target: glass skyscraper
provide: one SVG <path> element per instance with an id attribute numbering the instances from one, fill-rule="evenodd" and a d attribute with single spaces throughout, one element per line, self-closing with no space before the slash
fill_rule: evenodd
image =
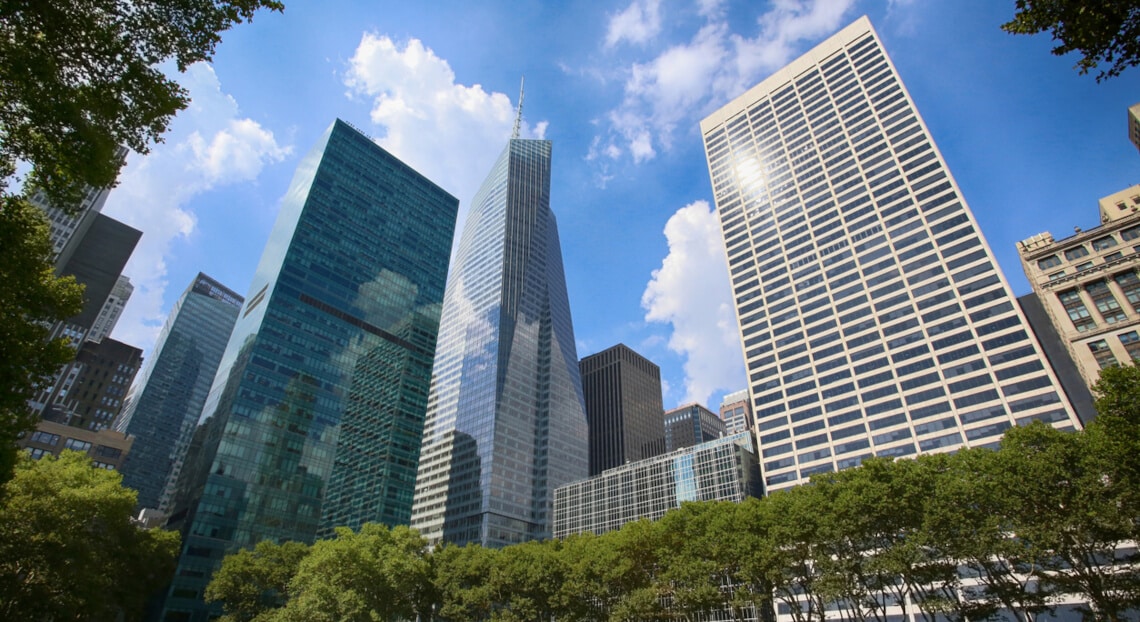
<path id="1" fill-rule="evenodd" d="M 417 461 L 416 436 L 421 430 L 458 201 L 347 124 L 337 120 L 300 164 L 285 197 L 193 438 L 175 496 L 171 524 L 183 528 L 183 551 L 165 605 L 166 620 L 205 620 L 210 612 L 202 601 L 202 592 L 225 553 L 266 540 L 313 541 L 322 523 L 322 514 L 346 525 L 408 514 Z M 364 506 L 353 501 L 366 494 Z"/>
<path id="2" fill-rule="evenodd" d="M 723 231 L 767 488 L 773 490 L 804 482 L 813 474 L 856 465 L 869 455 L 896 456 L 997 444 L 1006 428 L 1038 419 L 1064 429 L 1080 427 L 1020 310 L 953 178 L 869 21 L 863 17 L 705 119 L 701 125 L 716 204 Z"/>
<path id="3" fill-rule="evenodd" d="M 121 415 L 115 423 L 115 429 L 133 436 L 135 440 L 122 468 L 123 484 L 138 491 L 138 507 L 168 510 L 172 481 L 179 473 L 185 451 L 205 401 L 243 302 L 242 297 L 206 275 L 199 273 L 175 304 L 158 338 L 152 356 L 132 390 Z"/>
<path id="4" fill-rule="evenodd" d="M 430 394 L 411 524 L 433 544 L 443 541 L 498 547 L 551 536 L 553 489 L 588 476 L 587 425 L 556 221 L 549 205 L 551 142 L 512 138 L 474 198 L 448 282 Z"/>

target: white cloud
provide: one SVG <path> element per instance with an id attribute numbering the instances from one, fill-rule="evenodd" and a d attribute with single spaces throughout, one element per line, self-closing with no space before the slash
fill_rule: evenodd
<path id="1" fill-rule="evenodd" d="M 606 47 L 612 47 L 623 41 L 638 44 L 643 44 L 649 41 L 661 31 L 660 0 L 635 0 L 626 9 L 612 16 L 608 25 L 606 37 Z"/>
<path id="2" fill-rule="evenodd" d="M 735 390 L 744 385 L 744 368 L 718 219 L 706 201 L 697 201 L 678 210 L 668 221 L 664 229 L 670 252 L 654 272 L 642 296 L 647 321 L 672 324 L 672 331 L 668 345 L 671 350 L 685 357 L 684 403 L 695 402 L 706 404 L 711 395 L 719 390 Z"/>
<path id="3" fill-rule="evenodd" d="M 698 0 L 698 10 L 706 21 L 689 41 L 668 47 L 649 60 L 634 63 L 628 68 L 622 103 L 608 115 L 609 135 L 601 142 L 625 146 L 636 164 L 652 159 L 660 148 L 669 149 L 677 127 L 694 128 L 700 116 L 725 103 L 788 62 L 808 43 L 813 43 L 837 30 L 854 5 L 854 0 L 775 0 L 767 10 L 757 16 L 755 32 L 743 34 L 733 32 L 718 1 Z"/>
<path id="4" fill-rule="evenodd" d="M 365 33 L 350 62 L 345 81 L 350 96 L 364 96 L 372 99 L 371 121 L 385 130 L 378 142 L 387 150 L 459 198 L 461 205 L 460 226 L 467 206 L 509 138 L 515 117 L 515 108 L 506 94 L 485 91 L 481 85 L 460 85 L 447 61 L 437 56 L 419 40 L 413 38 L 401 46 L 387 36 Z M 520 132 L 523 137 L 543 138 L 548 124 L 544 121 L 531 126 L 524 122 Z"/>
<path id="5" fill-rule="evenodd" d="M 211 65 L 200 63 L 190 67 L 179 79 L 192 98 L 190 106 L 175 118 L 163 143 L 154 146 L 146 156 L 131 153 L 119 178 L 119 185 L 111 192 L 103 212 L 142 231 L 143 235 L 124 273 L 130 277 L 135 290 L 114 332 L 116 338 L 149 351 L 165 319 L 166 262 L 172 243 L 193 233 L 197 224 L 197 217 L 188 206 L 194 197 L 219 186 L 255 179 L 266 164 L 283 160 L 291 151 L 291 147 L 278 144 L 274 134 L 251 119 L 240 117 L 237 102 L 223 91 Z"/>

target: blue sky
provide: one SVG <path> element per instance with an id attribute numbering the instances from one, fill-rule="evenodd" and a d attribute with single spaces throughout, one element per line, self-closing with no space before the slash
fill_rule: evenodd
<path id="1" fill-rule="evenodd" d="M 192 94 L 193 104 L 176 118 L 165 141 L 146 156 L 132 154 L 104 211 L 145 231 L 126 272 L 137 288 L 113 336 L 149 350 L 172 304 L 199 270 L 244 294 L 298 160 L 336 116 L 348 121 L 459 198 L 461 224 L 469 201 L 510 134 L 521 75 L 526 77 L 523 136 L 549 138 L 554 144 L 552 202 L 559 224 L 579 357 L 623 342 L 661 366 L 666 407 L 697 400 L 715 409 L 723 393 L 744 388 L 743 364 L 698 126 L 701 119 L 862 14 L 869 15 L 960 186 L 1016 295 L 1029 291 L 1014 244 L 1044 230 L 1062 238 L 1076 227 L 1097 225 L 1096 199 L 1140 182 L 1140 155 L 1126 138 L 1126 107 L 1140 100 L 1140 67 L 1101 84 L 1072 70 L 1076 58 L 1051 56 L 1049 36 L 1013 37 L 998 28 L 1012 16 L 1014 0 L 779 0 L 768 2 L 715 0 L 383 2 L 287 0 L 284 14 L 265 13 L 225 34 L 211 65 L 196 65 L 178 79 Z"/>

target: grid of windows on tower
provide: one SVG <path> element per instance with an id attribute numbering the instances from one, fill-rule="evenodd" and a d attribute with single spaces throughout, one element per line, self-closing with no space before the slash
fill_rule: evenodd
<path id="1" fill-rule="evenodd" d="M 1078 425 L 1036 342 L 1032 339 L 989 250 L 899 78 L 866 20 L 860 20 L 701 123 L 714 193 L 722 224 L 767 487 L 780 488 L 803 482 L 813 474 L 854 466 L 871 455 L 898 457 L 971 446 L 994 446 L 1008 427 L 1037 419 L 1065 429 Z"/>

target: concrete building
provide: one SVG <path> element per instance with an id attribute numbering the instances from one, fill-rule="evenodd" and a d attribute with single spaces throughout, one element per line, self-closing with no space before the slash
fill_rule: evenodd
<path id="1" fill-rule="evenodd" d="M 556 218 L 550 206 L 551 141 L 511 138 L 473 200 L 448 281 L 410 525 L 433 545 L 443 542 L 500 547 L 551 536 L 554 488 L 588 476 L 588 430 Z"/>
<path id="2" fill-rule="evenodd" d="M 1140 184 L 1100 199 L 1099 204 L 1102 225 L 1088 230 L 1077 229 L 1073 235 L 1057 240 L 1047 231 L 1018 243 L 1023 269 L 1054 328 L 1067 348 L 1085 383 L 1090 386 L 1098 379 L 1101 368 L 1140 358 L 1140 261 Z"/>
<path id="3" fill-rule="evenodd" d="M 895 457 L 997 444 L 1006 428 L 1037 419 L 1066 430 L 1080 425 L 1050 369 L 951 174 L 867 17 L 862 17 L 708 117 L 701 124 L 714 196 L 722 227 L 757 428 L 767 490 L 805 483 L 812 474 L 855 466 L 870 455 Z"/>
<path id="4" fill-rule="evenodd" d="M 724 421 L 715 413 L 700 404 L 692 403 L 675 408 L 664 413 L 663 418 L 665 430 L 665 441 L 666 451 L 671 452 L 682 448 L 689 447 L 725 436 L 727 432 Z"/>
<path id="5" fill-rule="evenodd" d="M 154 346 L 153 353 L 139 380 L 133 387 L 115 429 L 135 437 L 134 447 L 122 470 L 124 485 L 138 491 L 138 507 L 168 512 L 174 484 L 181 471 L 184 456 L 244 300 L 241 296 L 205 274 L 199 273 L 175 303 Z"/>
<path id="6" fill-rule="evenodd" d="M 724 422 L 727 434 L 732 435 L 745 431 L 752 431 L 754 427 L 754 420 L 748 390 L 744 389 L 724 396 L 719 410 L 721 420 Z"/>
<path id="7" fill-rule="evenodd" d="M 757 497 L 762 495 L 757 454 L 752 433 L 744 432 L 684 448 L 652 458 L 610 469 L 597 476 L 556 488 L 554 495 L 554 537 L 562 538 L 581 533 L 603 533 L 621 528 L 624 524 L 644 518 L 656 520 L 685 501 L 741 501 L 748 496 Z"/>
<path id="8" fill-rule="evenodd" d="M 43 420 L 91 430 L 109 429 L 122 410 L 127 393 L 142 363 L 142 352 L 139 348 L 108 338 L 98 341 L 86 341 L 82 343 L 73 362 L 65 366 L 41 416 Z"/>
<path id="9" fill-rule="evenodd" d="M 589 472 L 592 476 L 614 467 L 652 457 L 665 452 L 665 431 L 663 419 L 662 392 L 659 367 L 622 343 L 584 358 L 579 363 L 589 430 Z"/>
<path id="10" fill-rule="evenodd" d="M 221 607 L 205 604 L 202 593 L 226 554 L 264 540 L 312 542 L 328 519 L 347 524 L 408 521 L 427 392 L 458 200 L 378 146 L 367 136 L 337 119 L 301 161 L 287 192 L 199 419 L 176 490 L 169 525 L 182 529 L 182 554 L 160 618 L 200 622 L 218 616 Z"/>
<path id="11" fill-rule="evenodd" d="M 133 442 L 133 438 L 110 429 L 91 430 L 50 421 L 40 421 L 36 430 L 21 440 L 19 444 L 35 459 L 48 455 L 58 456 L 63 450 L 69 450 L 86 452 L 93 459 L 93 467 L 113 470 L 118 470 L 129 453 Z"/>
<path id="12" fill-rule="evenodd" d="M 94 213 L 80 238 L 78 232 L 69 240 L 66 247 L 68 258 L 57 272 L 64 276 L 74 276 L 77 282 L 84 286 L 83 305 L 79 314 L 53 325 L 49 338 L 68 337 L 77 351 L 86 340 L 110 333 L 118 316 L 115 311 L 120 299 L 110 300 L 117 287 L 120 296 L 129 294 L 119 285 L 122 271 L 141 236 L 141 232 L 118 221 L 98 213 Z M 29 408 L 40 416 L 49 402 L 61 394 L 70 374 L 78 373 L 72 364 L 61 373 L 29 402 Z M 101 317 L 99 333 L 92 332 Z"/>

